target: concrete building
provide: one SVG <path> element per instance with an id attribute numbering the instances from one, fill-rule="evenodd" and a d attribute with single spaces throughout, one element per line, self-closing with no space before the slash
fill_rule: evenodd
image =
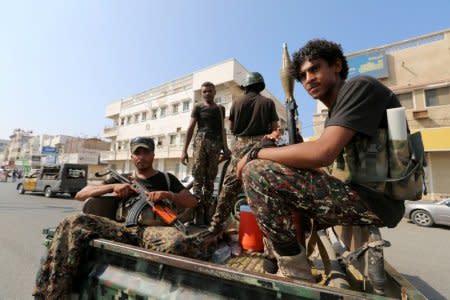
<path id="1" fill-rule="evenodd" d="M 7 152 L 8 146 L 10 142 L 9 140 L 0 139 L 0 166 L 1 166 L 5 165 L 5 161 L 7 157 Z"/>
<path id="2" fill-rule="evenodd" d="M 56 143 L 55 145 L 58 149 L 58 164 L 69 163 L 88 164 L 88 179 L 95 179 L 95 172 L 104 172 L 105 164 L 100 162 L 100 155 L 101 153 L 110 149 L 110 142 L 105 141 L 97 138 L 87 138 L 71 137 L 63 143 Z"/>
<path id="3" fill-rule="evenodd" d="M 242 93 L 239 87 L 248 71 L 235 58 L 209 67 L 155 87 L 138 94 L 113 102 L 106 107 L 106 117 L 111 119 L 113 126 L 104 129 L 104 137 L 111 140 L 111 150 L 102 154 L 101 159 L 106 162 L 125 172 L 133 170 L 130 159 L 129 141 L 136 136 L 150 136 L 154 138 L 157 145 L 155 151 L 155 161 L 154 165 L 157 169 L 170 172 L 181 178 L 190 174 L 191 170 L 182 165 L 179 160 L 183 146 L 188 125 L 193 105 L 202 101 L 200 93 L 201 84 L 206 81 L 210 81 L 216 85 L 216 102 L 225 106 L 228 115 L 233 100 Z M 275 100 L 277 111 L 280 118 L 282 127 L 286 127 L 286 113 L 283 105 L 266 89 L 262 94 Z M 230 146 L 232 141 L 230 132 L 227 132 Z M 190 157 L 193 151 L 189 149 Z"/>
<path id="4" fill-rule="evenodd" d="M 27 143 L 31 139 L 33 135 L 32 131 L 27 131 L 20 129 L 15 129 L 10 137 L 10 142 L 7 149 L 6 160 L 6 164 L 11 167 L 13 167 L 16 165 L 16 161 L 20 166 L 20 162 L 23 158 L 24 152 L 23 145 Z"/>
<path id="5" fill-rule="evenodd" d="M 428 34 L 374 48 L 347 54 L 350 69 L 349 77 L 360 75 L 370 75 L 378 79 L 387 86 L 398 96 L 401 103 L 406 109 L 407 118 L 409 126 L 412 131 L 421 131 L 427 156 L 428 164 L 426 169 L 427 177 L 428 198 L 435 199 L 450 196 L 450 79 L 450 29 Z M 327 108 L 319 103 L 313 119 L 315 136 L 319 136 L 323 129 L 323 123 L 327 115 Z"/>
<path id="6" fill-rule="evenodd" d="M 25 131 L 17 128 L 11 137 L 11 142 L 9 145 L 8 157 L 9 167 L 21 169 L 27 174 L 32 168 L 39 168 L 43 165 L 50 164 L 75 163 L 88 165 L 88 177 L 93 178 L 95 172 L 100 171 L 105 167 L 100 162 L 100 152 L 110 149 L 110 143 L 96 138 L 82 138 L 64 135 L 43 135 L 33 136 L 31 131 Z"/>

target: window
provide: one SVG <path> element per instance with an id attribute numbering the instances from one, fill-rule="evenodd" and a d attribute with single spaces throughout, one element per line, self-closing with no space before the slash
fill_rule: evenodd
<path id="1" fill-rule="evenodd" d="M 184 101 L 183 104 L 183 108 L 182 106 L 183 112 L 186 112 L 190 110 L 190 101 Z"/>
<path id="2" fill-rule="evenodd" d="M 180 136 L 180 145 L 183 145 L 185 140 L 186 134 L 185 133 L 181 133 Z"/>
<path id="3" fill-rule="evenodd" d="M 398 99 L 399 100 L 401 105 L 406 109 L 412 109 L 413 107 L 413 99 L 412 92 L 407 92 L 409 93 L 404 93 L 397 95 Z"/>
<path id="4" fill-rule="evenodd" d="M 44 179 L 51 180 L 58 179 L 59 175 L 60 168 L 58 167 L 54 168 L 50 167 L 46 168 L 43 168 L 42 174 L 41 178 Z"/>
<path id="5" fill-rule="evenodd" d="M 122 125 L 122 127 L 125 123 L 125 119 L 123 116 L 120 120 L 120 125 Z"/>
<path id="6" fill-rule="evenodd" d="M 131 114 L 130 116 L 127 116 L 127 125 L 131 124 L 132 118 Z"/>
<path id="7" fill-rule="evenodd" d="M 157 119 L 157 109 L 152 109 L 151 119 L 152 118 L 153 119 Z"/>
<path id="8" fill-rule="evenodd" d="M 167 107 L 161 107 L 160 116 L 161 117 L 165 117 L 166 115 Z"/>
<path id="9" fill-rule="evenodd" d="M 170 145 L 175 145 L 176 141 L 176 135 L 170 135 Z"/>
<path id="10" fill-rule="evenodd" d="M 125 141 L 119 141 L 118 144 L 118 150 L 126 150 L 127 142 Z"/>
<path id="11" fill-rule="evenodd" d="M 138 123 L 139 121 L 139 114 L 135 114 L 134 117 L 134 123 Z"/>
<path id="12" fill-rule="evenodd" d="M 179 103 L 175 103 L 177 104 L 173 104 L 172 107 L 172 113 L 174 114 L 178 113 L 179 105 Z"/>
<path id="13" fill-rule="evenodd" d="M 70 168 L 68 169 L 67 170 L 67 178 L 70 179 L 78 179 L 85 178 L 86 174 L 84 169 L 76 168 Z"/>
<path id="14" fill-rule="evenodd" d="M 157 146 L 163 146 L 164 144 L 164 136 L 161 136 L 157 137 Z"/>
<path id="15" fill-rule="evenodd" d="M 141 120 L 142 122 L 146 121 L 147 117 L 147 112 L 142 112 Z"/>
<path id="16" fill-rule="evenodd" d="M 435 89 L 425 90 L 425 94 L 426 106 L 434 106 L 445 105 L 450 104 L 450 87 L 442 87 L 444 88 L 439 88 Z"/>

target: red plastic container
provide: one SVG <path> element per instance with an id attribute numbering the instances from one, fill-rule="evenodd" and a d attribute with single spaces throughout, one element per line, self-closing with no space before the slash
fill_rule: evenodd
<path id="1" fill-rule="evenodd" d="M 252 251 L 261 251 L 264 249 L 263 240 L 263 235 L 258 226 L 255 217 L 252 212 L 248 205 L 242 205 L 240 208 L 240 213 L 239 236 L 239 241 L 242 249 Z"/>

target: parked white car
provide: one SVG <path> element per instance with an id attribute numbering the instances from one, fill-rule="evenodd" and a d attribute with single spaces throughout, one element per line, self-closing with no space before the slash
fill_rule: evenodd
<path id="1" fill-rule="evenodd" d="M 450 226 L 450 198 L 449 198 L 438 201 L 432 202 L 427 201 L 407 202 L 405 205 L 405 212 L 404 217 L 409 219 L 416 224 L 420 226 L 430 227 L 435 224 L 446 225 Z"/>

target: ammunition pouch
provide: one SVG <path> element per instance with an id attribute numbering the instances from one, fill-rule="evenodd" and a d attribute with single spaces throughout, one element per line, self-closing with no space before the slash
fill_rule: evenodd
<path id="1" fill-rule="evenodd" d="M 424 170 L 423 168 L 426 164 L 423 144 L 420 132 L 409 134 L 407 140 L 402 141 L 394 140 L 389 140 L 386 129 L 379 129 L 375 137 L 369 138 L 358 135 L 345 147 L 343 152 L 336 161 L 335 168 L 346 173 L 346 182 L 362 185 L 377 192 L 383 193 L 392 199 L 397 200 L 420 200 L 425 191 L 424 186 Z"/>

